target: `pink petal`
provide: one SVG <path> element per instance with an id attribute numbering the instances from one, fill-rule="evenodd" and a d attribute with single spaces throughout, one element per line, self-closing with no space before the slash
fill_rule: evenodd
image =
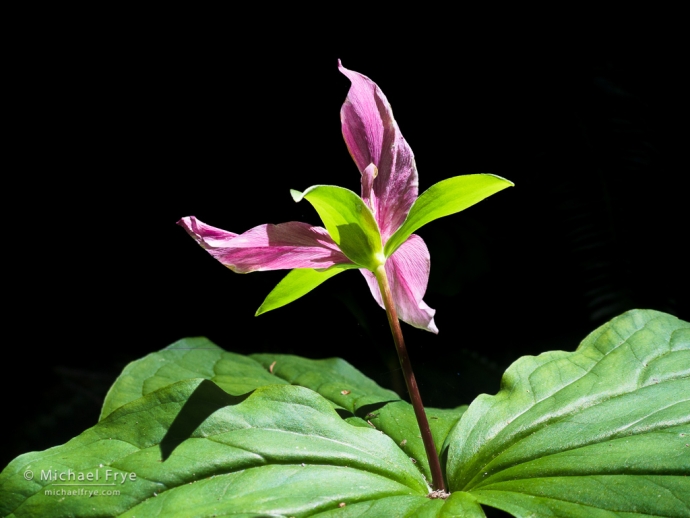
<path id="1" fill-rule="evenodd" d="M 341 109 L 342 132 L 351 155 L 362 175 L 370 164 L 374 164 L 378 169 L 378 175 L 373 182 L 372 209 L 379 225 L 384 243 L 402 223 L 418 194 L 418 177 L 412 150 L 402 136 L 393 116 L 391 108 L 385 96 L 376 84 L 365 76 L 345 68 L 339 63 L 339 69 L 352 83 L 345 102 Z"/>
<path id="2" fill-rule="evenodd" d="M 191 216 L 182 219 L 178 222 L 199 244 L 224 265 L 238 273 L 282 269 L 305 268 L 323 269 L 338 264 L 351 264 L 350 260 L 342 253 L 324 228 L 316 227 L 300 222 L 290 222 L 276 225 L 268 224 L 255 227 L 240 235 L 210 226 Z"/>
<path id="3" fill-rule="evenodd" d="M 413 234 L 387 259 L 385 267 L 398 316 L 403 321 L 415 327 L 438 333 L 434 320 L 435 310 L 430 308 L 422 299 L 426 291 L 430 268 L 430 259 L 428 250 L 422 238 Z M 365 278 L 374 297 L 380 306 L 384 307 L 377 281 L 373 273 L 363 269 L 361 271 Z"/>
<path id="4" fill-rule="evenodd" d="M 377 213 L 376 198 L 373 192 L 373 183 L 378 174 L 378 168 L 372 163 L 361 172 L 361 197 L 375 215 Z"/>

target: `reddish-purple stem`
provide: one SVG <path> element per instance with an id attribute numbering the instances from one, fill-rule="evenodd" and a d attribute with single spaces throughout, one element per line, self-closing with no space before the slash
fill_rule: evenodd
<path id="1" fill-rule="evenodd" d="M 384 266 L 382 265 L 376 269 L 375 273 L 383 300 L 394 341 L 410 398 L 421 433 L 422 438 L 429 464 L 432 477 L 432 490 L 445 490 L 445 486 L 442 471 L 432 435 L 420 394 L 411 365 L 404 341 Z"/>

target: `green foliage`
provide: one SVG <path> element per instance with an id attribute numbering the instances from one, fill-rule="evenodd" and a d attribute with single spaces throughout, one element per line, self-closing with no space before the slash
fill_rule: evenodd
<path id="1" fill-rule="evenodd" d="M 467 408 L 427 410 L 437 446 L 444 460 L 451 495 L 447 500 L 427 498 L 429 473 L 411 406 L 340 359 L 312 360 L 286 355 L 259 354 L 248 357 L 230 353 L 201 338 L 183 340 L 127 366 L 107 396 L 99 423 L 64 445 L 19 456 L 0 473 L 0 516 L 160 516 L 183 517 L 211 516 L 428 517 L 484 517 L 481 504 L 503 509 L 519 517 L 538 516 L 580 517 L 647 516 L 688 517 L 690 511 L 690 325 L 671 316 L 651 311 L 632 311 L 595 330 L 574 353 L 558 351 L 520 359 L 507 370 L 497 395 L 481 395 Z M 66 474 L 99 476 L 99 481 L 55 480 L 55 475 Z M 88 496 L 94 490 L 120 492 L 115 496 Z"/>
<path id="2" fill-rule="evenodd" d="M 354 264 L 336 265 L 324 270 L 317 270 L 309 268 L 295 269 L 288 273 L 270 293 L 256 312 L 256 316 L 281 307 L 300 298 L 330 278 L 347 269 L 364 268 L 373 271 L 420 227 L 436 219 L 456 213 L 513 184 L 509 181 L 494 175 L 476 174 L 450 178 L 436 184 L 426 191 L 416 200 L 403 224 L 383 247 L 380 231 L 371 210 L 357 194 L 342 187 L 326 185 L 315 185 L 302 192 L 292 190 L 291 194 L 296 202 L 306 199 L 314 206 L 331 237 L 341 250 Z"/>
<path id="3" fill-rule="evenodd" d="M 298 202 L 303 198 L 308 200 L 315 208 L 331 237 L 345 255 L 360 267 L 366 268 L 373 271 L 378 266 L 383 263 L 383 247 L 380 232 L 377 224 L 371 211 L 364 201 L 355 193 L 342 187 L 326 185 L 318 185 L 311 187 L 302 193 L 292 190 L 293 199 Z"/>
<path id="4" fill-rule="evenodd" d="M 449 178 L 435 184 L 419 196 L 412 206 L 404 222 L 389 239 L 385 246 L 385 256 L 390 257 L 401 244 L 402 245 L 413 232 L 430 222 L 440 218 L 457 213 L 514 184 L 508 180 L 494 175 L 484 174 L 472 174 Z"/>
<path id="5" fill-rule="evenodd" d="M 107 394 L 101 414 L 101 420 L 118 408 L 139 398 L 178 381 L 200 378 L 212 381 L 227 393 L 233 395 L 246 394 L 259 387 L 271 384 L 286 384 L 287 382 L 272 375 L 256 361 L 241 355 L 225 351 L 207 339 L 199 337 L 184 339 L 174 343 L 160 351 L 152 353 L 141 359 L 127 365 Z"/>
<path id="6" fill-rule="evenodd" d="M 495 396 L 482 395 L 473 402 L 449 438 L 448 475 L 451 491 L 469 491 L 482 503 L 501 508 L 518 516 L 549 515 L 581 517 L 622 515 L 613 513 L 635 513 L 654 516 L 690 516 L 690 378 L 690 325 L 668 315 L 650 311 L 633 311 L 613 320 L 590 334 L 573 353 L 557 351 L 520 359 L 508 369 L 503 379 L 501 391 Z"/>
<path id="7" fill-rule="evenodd" d="M 255 317 L 272 310 L 283 306 L 300 298 L 308 293 L 330 278 L 345 270 L 357 268 L 357 265 L 336 265 L 324 270 L 316 270 L 308 268 L 293 269 L 284 277 L 268 295 L 256 312 Z"/>
<path id="8" fill-rule="evenodd" d="M 291 383 L 309 388 L 317 392 L 333 404 L 344 419 L 352 425 L 377 428 L 394 440 L 409 457 L 415 459 L 418 468 L 428 480 L 432 480 L 418 425 L 411 404 L 401 400 L 394 392 L 382 388 L 342 359 L 312 360 L 289 355 L 256 354 L 251 356 L 267 368 L 273 365 L 273 373 Z M 439 452 L 451 428 L 456 424 L 467 407 L 463 406 L 455 409 L 440 409 L 428 408 L 427 413 L 436 445 Z"/>

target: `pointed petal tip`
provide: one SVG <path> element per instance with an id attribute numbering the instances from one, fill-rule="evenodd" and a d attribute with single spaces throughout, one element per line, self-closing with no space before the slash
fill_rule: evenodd
<path id="1" fill-rule="evenodd" d="M 196 218 L 193 216 L 189 216 L 179 219 L 176 223 L 176 224 L 184 227 L 188 227 L 190 222 Z"/>
<path id="2" fill-rule="evenodd" d="M 338 70 L 349 79 L 352 81 L 352 75 L 354 74 L 358 76 L 362 75 L 347 68 L 343 66 L 341 61 L 342 60 L 338 59 Z"/>
<path id="3" fill-rule="evenodd" d="M 424 301 L 421 301 L 418 307 L 419 311 L 417 314 L 417 319 L 407 321 L 407 323 L 419 329 L 430 332 L 437 335 L 439 331 L 435 323 L 434 314 L 435 316 L 436 311 L 428 306 Z"/>
<path id="4" fill-rule="evenodd" d="M 432 319 L 429 324 L 427 328 L 427 330 L 433 333 L 434 334 L 438 334 L 438 329 L 435 323 L 434 319 Z"/>
<path id="5" fill-rule="evenodd" d="M 336 264 L 347 264 L 351 263 L 329 236 L 326 229 L 299 222 L 289 222 L 276 225 L 270 224 L 260 225 L 249 230 L 240 235 L 210 226 L 192 217 L 182 219 L 182 226 L 197 242 L 222 264 L 237 273 L 272 270 L 300 268 L 328 268 Z"/>

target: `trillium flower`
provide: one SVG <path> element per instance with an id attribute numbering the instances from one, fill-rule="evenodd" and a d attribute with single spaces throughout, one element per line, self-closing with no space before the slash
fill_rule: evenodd
<path id="1" fill-rule="evenodd" d="M 292 270 L 272 291 L 258 310 L 257 315 L 282 306 L 304 295 L 328 279 L 347 269 L 360 269 L 378 305 L 384 305 L 375 273 L 380 266 L 385 269 L 398 317 L 413 326 L 437 333 L 433 310 L 423 300 L 429 278 L 430 264 L 429 252 L 422 238 L 412 233 L 428 222 L 460 211 L 513 184 L 499 176 L 481 174 L 457 176 L 437 183 L 418 197 L 418 175 L 412 150 L 401 134 L 385 95 L 369 77 L 344 68 L 339 61 L 339 69 L 352 83 L 341 112 L 342 133 L 351 155 L 361 174 L 361 197 L 346 188 L 329 185 L 315 185 L 303 192 L 291 191 L 294 201 L 307 200 L 314 206 L 326 228 L 299 222 L 260 225 L 240 235 L 210 226 L 190 216 L 178 221 L 196 241 L 221 263 L 238 273 L 283 269 Z"/>

